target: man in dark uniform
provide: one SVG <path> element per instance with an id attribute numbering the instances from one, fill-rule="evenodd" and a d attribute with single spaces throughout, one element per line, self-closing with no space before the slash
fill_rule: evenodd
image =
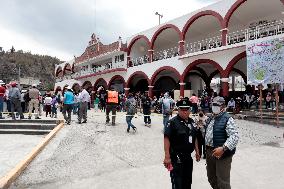
<path id="1" fill-rule="evenodd" d="M 170 171 L 170 175 L 173 189 L 191 189 L 192 180 L 193 162 L 191 154 L 195 149 L 196 155 L 196 161 L 200 161 L 200 157 L 198 149 L 198 144 L 196 136 L 196 132 L 194 126 L 194 121 L 189 117 L 190 111 L 189 100 L 184 99 L 177 102 L 178 111 L 178 115 L 170 120 L 165 128 L 164 135 L 164 152 L 165 150 L 164 166 Z"/>

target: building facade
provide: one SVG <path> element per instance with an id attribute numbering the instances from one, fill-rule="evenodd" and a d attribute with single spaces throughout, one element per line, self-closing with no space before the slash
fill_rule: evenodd
<path id="1" fill-rule="evenodd" d="M 168 91 L 174 91 L 177 95 L 186 96 L 212 86 L 212 78 L 220 78 L 220 83 L 217 84 L 223 96 L 228 96 L 230 91 L 234 91 L 236 88 L 235 77 L 241 77 L 244 83 L 247 81 L 246 51 L 246 44 L 252 41 L 259 40 L 263 40 L 284 37 L 284 0 L 223 0 L 216 3 L 137 34 L 128 38 L 126 43 L 122 42 L 121 38 L 109 45 L 103 45 L 95 35 L 93 34 L 85 51 L 82 55 L 60 65 L 56 66 L 56 73 L 57 81 L 55 87 L 60 88 L 67 84 L 73 86 L 79 85 L 83 86 L 88 85 L 95 90 L 101 86 L 107 89 L 113 86 L 118 90 L 126 93 L 137 90 L 142 91 L 149 91 L 150 96 L 157 95 L 161 92 Z"/>

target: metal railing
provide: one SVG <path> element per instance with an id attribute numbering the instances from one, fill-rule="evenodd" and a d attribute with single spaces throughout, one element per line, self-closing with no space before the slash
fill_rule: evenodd
<path id="1" fill-rule="evenodd" d="M 206 50 L 217 48 L 222 46 L 222 37 L 220 34 L 220 36 L 209 38 L 194 42 L 190 43 L 186 43 L 185 46 L 185 54 L 193 53 Z"/>
<path id="2" fill-rule="evenodd" d="M 232 32 L 227 35 L 227 45 L 230 45 L 239 43 L 252 40 L 258 39 L 271 36 L 279 35 L 284 33 L 284 24 L 282 20 L 277 20 L 279 21 L 273 21 L 253 27 L 237 31 Z"/>
<path id="3" fill-rule="evenodd" d="M 154 51 L 153 56 L 153 61 L 157 61 L 159 60 L 166 59 L 178 56 L 179 54 L 179 48 L 180 47 L 176 46 L 168 49 L 161 50 L 156 52 L 157 51 Z"/>
<path id="4" fill-rule="evenodd" d="M 142 56 L 130 59 L 131 62 L 130 67 L 134 66 L 138 66 L 144 64 L 149 63 L 150 59 L 148 55 L 144 55 Z"/>

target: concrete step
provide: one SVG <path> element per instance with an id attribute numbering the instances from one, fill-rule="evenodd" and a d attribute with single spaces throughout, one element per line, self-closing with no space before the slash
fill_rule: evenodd
<path id="1" fill-rule="evenodd" d="M 56 126 L 56 124 L 51 124 L 35 123 L 10 123 L 6 122 L 8 123 L 0 123 L 0 129 L 26 129 L 43 130 L 51 130 L 55 128 Z"/>
<path id="2" fill-rule="evenodd" d="M 0 123 L 36 123 L 51 124 L 59 124 L 61 120 L 55 119 L 54 120 L 50 119 L 28 119 L 16 120 L 12 120 L 11 118 L 8 118 L 4 119 L 0 119 Z"/>
<path id="3" fill-rule="evenodd" d="M 26 129 L 0 129 L 0 134 L 17 134 L 32 135 L 44 135 L 49 134 L 50 131 L 51 133 L 51 130 L 42 130 Z"/>

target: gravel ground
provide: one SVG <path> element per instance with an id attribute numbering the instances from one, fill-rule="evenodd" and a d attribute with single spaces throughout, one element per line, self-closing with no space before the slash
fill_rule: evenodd
<path id="1" fill-rule="evenodd" d="M 163 149 L 162 117 L 155 115 L 152 119 L 152 128 L 144 127 L 142 117 L 132 120 L 138 129 L 138 133 L 126 133 L 126 124 L 123 115 L 119 114 L 116 126 L 106 126 L 106 133 L 105 130 L 105 118 L 103 113 L 94 113 L 93 111 L 89 112 L 89 119 L 87 124 L 77 125 L 74 117 L 71 125 L 65 126 L 34 161 L 29 166 L 10 188 L 29 188 L 33 189 L 62 188 L 85 188 L 106 189 L 110 188 L 125 189 L 153 189 L 164 189 L 171 188 L 169 174 L 163 167 L 162 163 L 164 154 Z M 232 187 L 239 189 L 255 188 L 260 189 L 278 189 L 283 188 L 284 182 L 284 177 L 282 172 L 284 167 L 284 154 L 283 135 L 284 129 L 242 120 L 237 120 L 238 127 L 241 139 L 232 166 Z M 205 159 L 198 163 L 196 161 L 194 165 L 193 182 L 193 188 L 204 189 L 210 188 L 206 176 Z"/>

